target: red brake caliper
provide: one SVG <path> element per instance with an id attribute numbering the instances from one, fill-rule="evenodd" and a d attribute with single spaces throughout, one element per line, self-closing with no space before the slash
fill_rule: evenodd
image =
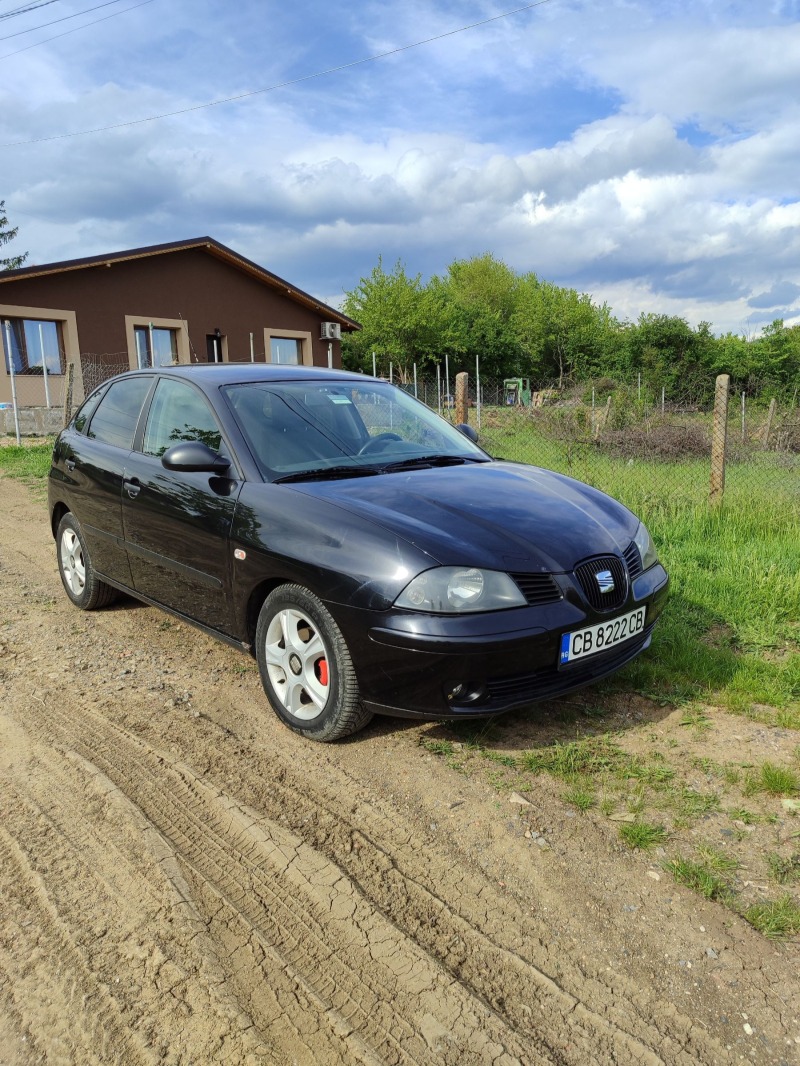
<path id="1" fill-rule="evenodd" d="M 328 672 L 328 665 L 326 659 L 323 658 L 317 661 L 317 666 L 318 676 L 320 684 L 327 687 L 329 683 Z"/>

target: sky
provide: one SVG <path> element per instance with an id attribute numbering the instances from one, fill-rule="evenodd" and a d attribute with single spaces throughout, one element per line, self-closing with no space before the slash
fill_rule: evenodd
<path id="1" fill-rule="evenodd" d="M 0 197 L 20 236 L 1 253 L 29 252 L 30 265 L 209 235 L 336 307 L 381 258 L 386 269 L 400 259 L 410 275 L 443 274 L 452 261 L 490 252 L 513 268 L 588 293 L 622 320 L 663 313 L 751 337 L 776 318 L 800 324 L 800 0 L 548 0 L 512 14 L 521 0 L 351 0 L 347 5 L 320 0 L 26 0 L 0 0 Z"/>

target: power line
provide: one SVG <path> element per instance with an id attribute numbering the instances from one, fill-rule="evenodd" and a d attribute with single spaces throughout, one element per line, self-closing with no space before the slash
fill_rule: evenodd
<path id="1" fill-rule="evenodd" d="M 89 27 L 153 2 L 155 0 L 141 0 L 141 2 L 130 7 L 95 20 L 53 36 L 23 47 L 12 52 L 0 56 L 0 60 L 14 56 L 28 50 L 35 48 L 73 33 L 78 32 Z"/>
<path id="2" fill-rule="evenodd" d="M 291 79 L 259 89 L 165 113 L 95 128 L 0 144 L 0 148 L 7 148 L 89 135 L 156 121 L 242 100 L 319 78 L 358 66 L 363 65 L 426 45 L 550 3 L 555 0 L 537 0 L 520 7 L 425 39 L 310 74 Z"/>
<path id="3" fill-rule="evenodd" d="M 6 19 L 33 11 L 59 1 L 57 0 L 36 0 L 36 2 L 28 4 L 22 7 L 10 10 L 6 12 L 0 13 L 0 20 Z"/>
<path id="4" fill-rule="evenodd" d="M 121 0 L 106 0 L 106 2 L 89 9 L 56 19 L 38 26 L 9 35 L 4 37 L 0 37 L 0 41 L 5 40 L 38 30 L 57 23 L 62 22 L 105 7 L 121 2 Z"/>

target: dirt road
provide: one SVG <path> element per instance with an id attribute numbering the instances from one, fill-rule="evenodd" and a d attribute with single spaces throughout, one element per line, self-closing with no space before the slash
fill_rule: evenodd
<path id="1" fill-rule="evenodd" d="M 427 726 L 380 720 L 350 742 L 318 747 L 284 730 L 266 706 L 251 660 L 154 610 L 129 602 L 90 615 L 75 611 L 62 595 L 43 503 L 21 484 L 0 478 L 0 1065 L 39 1064 L 380 1064 L 794 1063 L 800 1059 L 797 959 L 791 946 L 771 944 L 731 913 L 653 874 L 653 862 L 624 850 L 590 820 L 573 818 L 545 777 L 534 800 L 541 838 L 523 836 L 516 808 L 481 781 L 457 775 L 419 745 Z"/>

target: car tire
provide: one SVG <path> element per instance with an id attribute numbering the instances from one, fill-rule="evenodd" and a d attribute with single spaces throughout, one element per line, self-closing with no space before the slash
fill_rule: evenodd
<path id="1" fill-rule="evenodd" d="M 79 522 L 72 513 L 66 513 L 60 521 L 56 535 L 57 558 L 61 580 L 68 597 L 73 604 L 83 610 L 93 610 L 109 605 L 118 597 L 118 591 L 98 578 L 91 561 Z"/>
<path id="2" fill-rule="evenodd" d="M 281 720 L 293 730 L 310 739 L 323 742 L 333 741 L 359 731 L 373 716 L 361 703 L 357 678 L 345 640 L 331 614 L 317 597 L 300 585 L 284 585 L 275 589 L 266 599 L 259 614 L 256 636 L 256 654 L 263 686 L 270 703 Z"/>

